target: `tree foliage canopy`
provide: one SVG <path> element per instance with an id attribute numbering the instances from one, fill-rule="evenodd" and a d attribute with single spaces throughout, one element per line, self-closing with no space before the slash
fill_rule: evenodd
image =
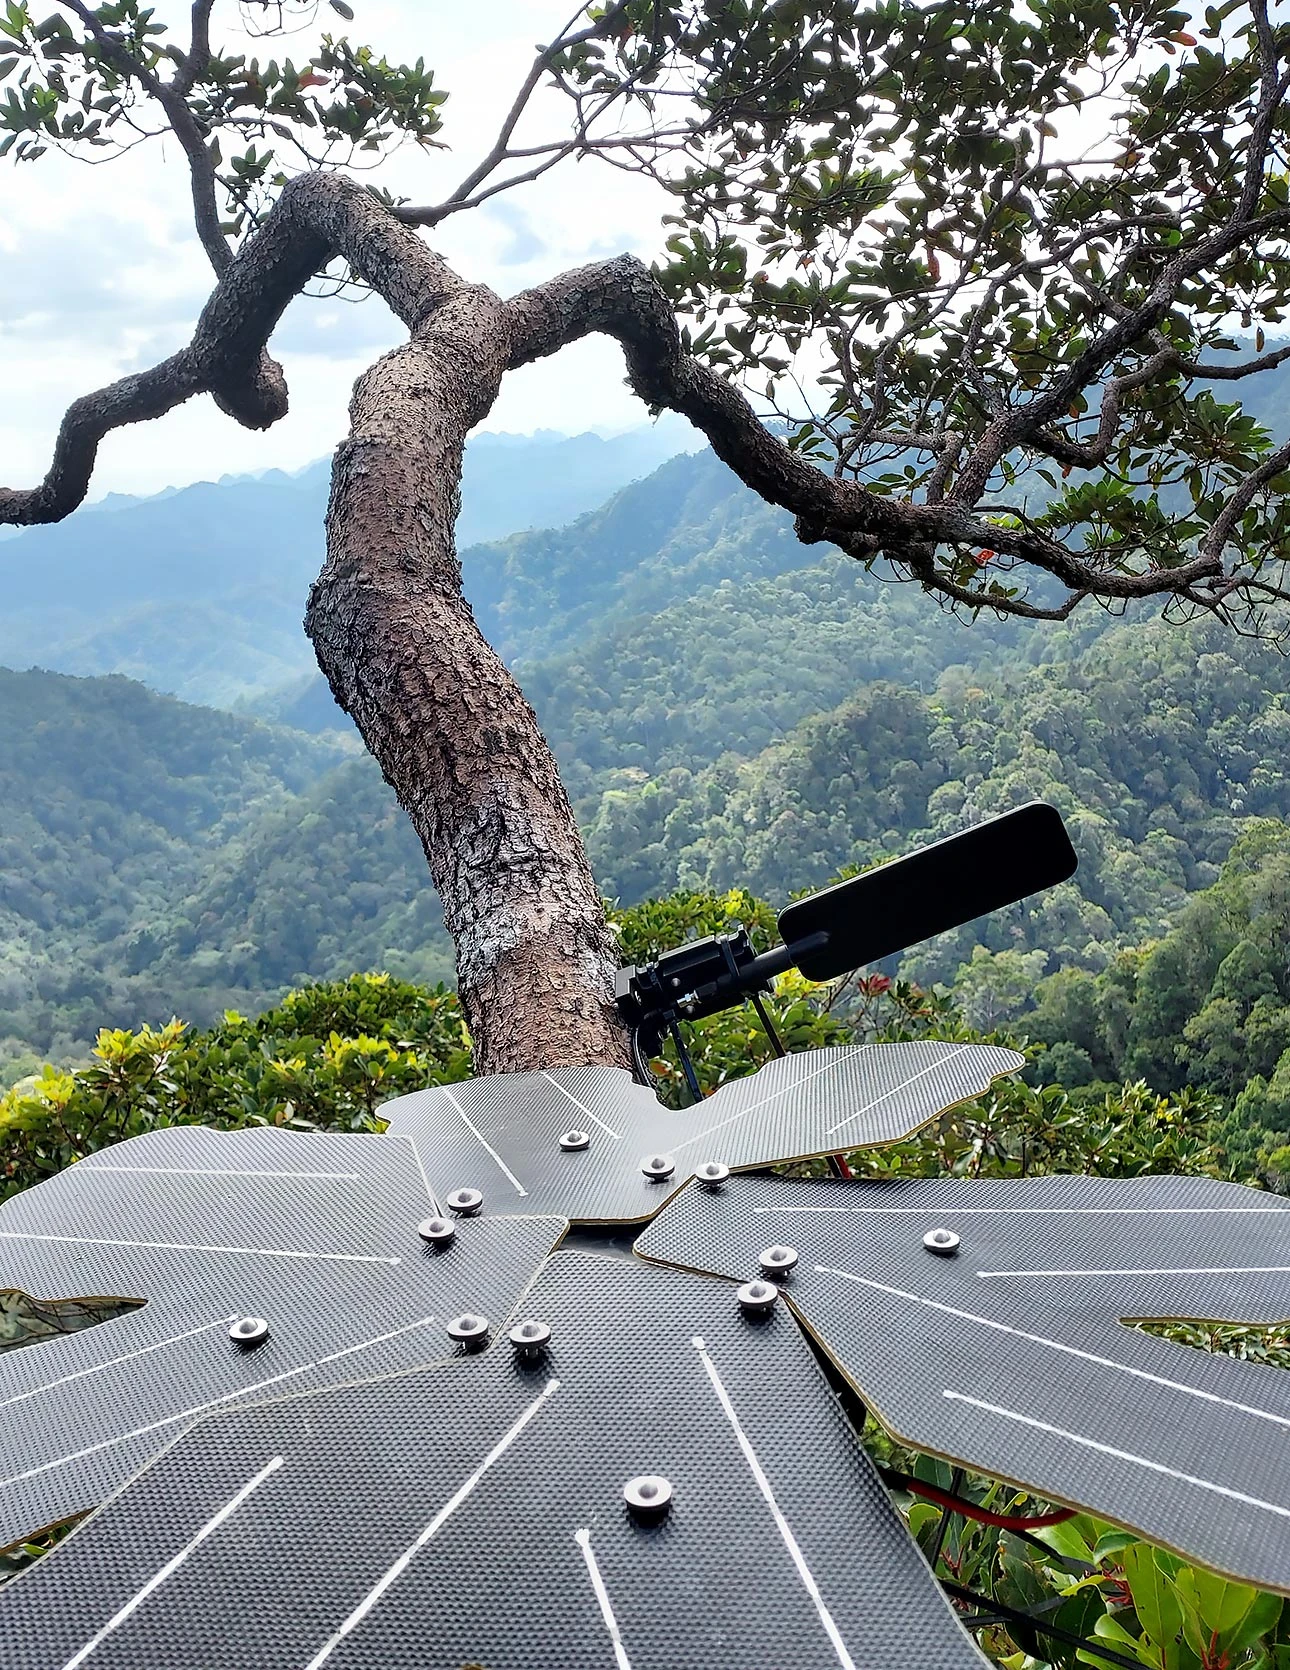
<path id="1" fill-rule="evenodd" d="M 578 154 L 655 177 L 672 196 L 674 228 L 655 271 L 700 362 L 750 387 L 793 425 L 784 456 L 731 431 L 710 385 L 688 407 L 751 485 L 795 511 L 803 538 L 829 537 L 866 564 L 884 559 L 946 601 L 1025 614 L 1067 612 L 1081 599 L 1154 595 L 1277 631 L 1283 602 L 1290 447 L 1241 410 L 1240 383 L 1290 356 L 1269 343 L 1290 301 L 1290 178 L 1286 155 L 1289 26 L 1271 20 L 1264 0 L 1182 9 L 1157 0 L 1082 0 L 1076 5 L 837 0 L 618 0 L 580 12 L 538 52 L 494 144 L 438 204 L 390 204 L 402 221 L 429 228 Z M 211 43 L 214 0 L 200 0 L 182 45 L 139 0 L 65 4 L 40 22 L 24 0 L 8 0 L 0 25 L 0 151 L 28 162 L 52 146 L 101 152 L 171 129 L 191 165 L 198 232 L 220 274 L 295 172 L 375 164 L 398 142 L 439 145 L 446 94 L 423 61 L 401 66 L 328 31 L 311 35 L 301 62 L 222 51 Z M 269 39 L 330 15 L 313 0 L 247 0 L 241 15 Z M 552 135 L 548 86 L 568 96 L 570 122 Z M 787 455 L 819 465 L 803 476 Z"/>
<path id="2" fill-rule="evenodd" d="M 673 301 L 695 322 L 694 347 L 712 363 L 759 383 L 786 419 L 803 418 L 802 370 L 824 389 L 789 444 L 876 492 L 938 510 L 906 525 L 950 536 L 898 553 L 902 567 L 951 599 L 1018 601 L 1017 559 L 1048 569 L 1075 596 L 1176 588 L 1192 601 L 1267 600 L 1280 590 L 1290 453 L 1240 410 L 1229 386 L 1281 362 L 1290 349 L 1265 345 L 1287 308 L 1286 31 L 1261 4 L 1179 8 L 1154 0 L 1060 4 L 855 4 L 853 0 L 635 0 L 613 43 L 589 42 L 568 56 L 571 80 L 632 97 L 654 112 L 680 94 L 698 107 L 684 144 L 657 146 L 643 163 L 672 189 L 679 206 L 660 277 Z M 975 512 L 974 537 L 953 538 L 951 508 Z M 894 549 L 875 534 L 849 545 L 856 556 Z"/>

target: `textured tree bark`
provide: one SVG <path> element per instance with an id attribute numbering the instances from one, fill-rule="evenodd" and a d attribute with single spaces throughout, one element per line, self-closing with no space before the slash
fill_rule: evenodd
<path id="1" fill-rule="evenodd" d="M 490 411 L 511 354 L 510 317 L 499 299 L 483 288 L 456 284 L 406 345 L 385 356 L 357 382 L 351 406 L 351 432 L 334 461 L 326 564 L 310 595 L 306 626 L 333 692 L 355 721 L 417 829 L 457 949 L 458 989 L 474 1040 L 477 1072 L 513 1072 L 580 1062 L 626 1063 L 626 1037 L 611 998 L 615 948 L 556 762 L 515 680 L 481 634 L 463 594 L 454 536 L 465 435 Z"/>

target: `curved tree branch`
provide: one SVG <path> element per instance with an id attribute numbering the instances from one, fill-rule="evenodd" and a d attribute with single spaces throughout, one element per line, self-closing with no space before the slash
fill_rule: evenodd
<path id="1" fill-rule="evenodd" d="M 217 276 L 226 271 L 233 257 L 220 225 L 214 165 L 202 135 L 187 103 L 187 95 L 210 58 L 209 23 L 213 0 L 198 0 L 194 3 L 191 44 L 180 69 L 168 83 L 141 62 L 124 39 L 107 28 L 84 0 L 61 0 L 86 26 L 105 58 L 127 80 L 133 80 L 159 104 L 188 161 L 196 231 Z"/>
<path id="2" fill-rule="evenodd" d="M 1037 616 L 1034 606 L 1001 594 L 971 593 L 927 565 L 926 552 L 942 544 L 993 550 L 1028 562 L 1054 575 L 1075 594 L 1129 598 L 1175 592 L 1222 572 L 1220 559 L 1207 553 L 1175 567 L 1138 575 L 1112 572 L 1080 558 L 1036 529 L 992 523 L 960 503 L 916 504 L 876 495 L 858 484 L 829 475 L 795 453 L 765 427 L 740 391 L 687 353 L 667 300 L 645 267 L 630 256 L 567 273 L 515 298 L 510 305 L 518 321 L 516 366 L 545 355 L 596 330 L 616 337 L 624 348 L 632 388 L 651 407 L 677 409 L 705 433 L 717 454 L 761 497 L 794 513 L 800 538 L 808 542 L 827 540 L 863 560 L 880 553 L 907 564 L 926 585 L 953 599 L 1029 617 Z"/>
<path id="3" fill-rule="evenodd" d="M 287 184 L 263 227 L 234 255 L 201 315 L 189 346 L 147 372 L 132 375 L 75 401 L 65 414 L 45 481 L 31 490 L 0 489 L 0 523 L 27 525 L 59 521 L 76 509 L 87 492 L 99 443 L 112 429 L 161 416 L 198 393 L 209 392 L 226 413 L 248 428 L 266 428 L 286 414 L 288 393 L 280 369 L 264 355 L 265 346 L 284 309 L 318 267 L 335 254 L 343 255 L 358 274 L 375 288 L 411 330 L 447 287 L 448 270 L 425 245 L 357 184 L 335 175 L 305 175 Z"/>
<path id="4" fill-rule="evenodd" d="M 1079 557 L 1035 527 L 993 523 L 960 502 L 916 504 L 879 496 L 852 481 L 829 476 L 774 436 L 735 386 L 685 352 L 671 307 L 647 268 L 630 256 L 564 274 L 508 302 L 509 368 L 529 363 L 595 331 L 615 336 L 624 348 L 632 387 L 648 405 L 676 409 L 705 433 L 718 455 L 761 497 L 794 513 L 804 541 L 830 540 L 864 561 L 881 551 L 932 582 L 922 553 L 939 545 L 993 550 L 1044 569 L 1075 593 L 1135 598 L 1179 591 L 1222 572 L 1221 561 L 1212 551 L 1173 567 L 1136 575 L 1113 572 Z M 415 335 L 425 316 L 461 283 L 412 231 L 356 184 L 336 175 L 305 175 L 288 184 L 262 228 L 237 252 L 201 317 L 191 345 L 159 368 L 83 398 L 67 412 L 46 482 L 26 493 L 0 489 L 0 522 L 58 521 L 83 499 L 98 442 L 111 428 L 160 414 L 196 393 L 209 390 L 225 410 L 249 427 L 266 427 L 286 410 L 286 393 L 278 369 L 259 357 L 282 311 L 318 266 L 339 255 L 380 294 Z M 1033 607 L 1003 594 L 970 593 L 975 604 L 1028 615 Z M 936 579 L 935 588 L 961 601 L 961 587 Z"/>

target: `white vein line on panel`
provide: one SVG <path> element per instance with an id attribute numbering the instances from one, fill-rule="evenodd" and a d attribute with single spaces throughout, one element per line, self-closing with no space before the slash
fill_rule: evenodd
<path id="1" fill-rule="evenodd" d="M 1082 1215 L 1099 1216 L 1122 1215 L 1163 1215 L 1266 1214 L 1286 1211 L 1290 1208 L 1269 1206 L 1136 1207 L 1132 1206 L 1095 1207 L 1062 1207 L 1050 1206 L 1014 1207 L 959 1206 L 949 1200 L 937 1204 L 922 1206 L 809 1205 L 757 1206 L 750 1208 L 756 1214 L 774 1214 L 936 1215 L 941 1216 L 950 1212 L 957 1216 L 970 1215 Z"/>
<path id="2" fill-rule="evenodd" d="M 899 1093 L 906 1091 L 920 1080 L 949 1066 L 952 1061 L 973 1050 L 976 1046 L 964 1045 L 931 1063 L 899 1084 L 887 1090 L 854 1113 L 827 1130 L 825 1134 L 831 1136 Z"/>
<path id="3" fill-rule="evenodd" d="M 468 1128 L 496 1163 L 512 1184 L 519 1195 L 526 1196 L 528 1192 L 514 1175 L 501 1157 L 472 1122 L 455 1096 L 445 1087 L 439 1087 L 443 1094 L 456 1110 Z"/>
<path id="4" fill-rule="evenodd" d="M 777 1528 L 805 1589 L 813 1602 L 821 1623 L 844 1670 L 857 1670 L 791 1528 L 778 1504 L 769 1481 L 750 1441 L 741 1424 L 725 1387 L 701 1337 L 694 1336 L 692 1342 L 698 1353 L 755 1481 L 772 1514 Z"/>
<path id="5" fill-rule="evenodd" d="M 117 1628 L 127 1621 L 150 1596 L 169 1579 L 199 1546 L 233 1515 L 258 1488 L 285 1463 L 281 1455 L 271 1459 L 261 1471 L 250 1480 L 210 1519 L 205 1523 L 188 1543 L 169 1561 L 82 1647 L 63 1665 L 63 1670 L 77 1670 Z"/>
<path id="6" fill-rule="evenodd" d="M 796 1080 L 785 1088 L 771 1093 L 741 1109 L 724 1120 L 682 1143 L 673 1145 L 671 1152 L 675 1153 L 700 1141 L 773 1101 L 796 1092 L 806 1083 L 826 1073 L 837 1070 L 843 1065 L 843 1061 L 833 1060 Z"/>
<path id="7" fill-rule="evenodd" d="M 525 1410 L 474 1471 L 458 1488 L 414 1541 L 383 1574 L 308 1664 L 305 1670 L 319 1670 L 345 1638 L 359 1626 L 408 1567 L 417 1554 L 426 1546 L 475 1489 L 488 1471 L 512 1445 L 548 1399 L 561 1386 L 558 1379 L 550 1379 L 540 1394 Z"/>
<path id="8" fill-rule="evenodd" d="M 439 1203 L 427 1177 L 418 1144 L 410 1134 L 386 1132 L 384 1140 L 402 1140 L 409 1144 L 420 1176 L 428 1198 L 436 1215 L 440 1215 Z"/>
<path id="9" fill-rule="evenodd" d="M 574 1532 L 575 1540 L 581 1549 L 587 1567 L 588 1575 L 613 1647 L 617 1670 L 632 1670 L 608 1592 L 591 1544 L 591 1529 L 580 1529 Z"/>
<path id="10" fill-rule="evenodd" d="M 155 1166 L 128 1166 L 104 1163 L 84 1165 L 78 1175 L 90 1173 L 109 1172 L 131 1174 L 146 1174 L 279 1179 L 358 1180 L 362 1174 L 354 1172 L 341 1172 L 294 1170 L 268 1170 Z"/>
<path id="11" fill-rule="evenodd" d="M 123 1239 L 45 1234 L 0 1230 L 0 1238 L 74 1245 L 99 1245 L 130 1249 L 190 1251 L 275 1258 L 398 1265 L 402 1262 L 401 1258 L 393 1256 L 348 1254 L 311 1251 L 181 1243 L 169 1243 Z"/>
<path id="12" fill-rule="evenodd" d="M 548 1080 L 553 1086 L 557 1090 L 566 1097 L 604 1132 L 615 1140 L 621 1140 L 620 1134 L 613 1130 L 596 1115 L 588 1105 L 578 1100 L 567 1088 L 562 1085 L 548 1072 L 544 1072 L 542 1076 Z"/>
<path id="13" fill-rule="evenodd" d="M 206 1331 L 237 1320 L 237 1312 L 199 1326 L 180 1334 L 108 1360 L 67 1374 L 49 1383 L 23 1391 L 0 1401 L 0 1410 L 29 1398 L 37 1396 L 74 1381 L 103 1371 L 123 1363 L 145 1356 L 166 1346 L 186 1340 Z"/>
<path id="14" fill-rule="evenodd" d="M 249 1395 L 285 1380 L 321 1367 L 430 1324 L 436 1319 L 432 1316 L 346 1348 L 309 1363 L 282 1372 L 259 1382 L 229 1391 L 206 1402 L 34 1467 L 16 1475 L 0 1480 L 0 1488 L 14 1484 L 129 1440 L 195 1417 L 233 1399 Z"/>
<path id="15" fill-rule="evenodd" d="M 1046 1347 L 1105 1368 L 1113 1369 L 1153 1384 L 1290 1428 L 1290 1419 L 1151 1372 L 1047 1337 L 1031 1333 L 1000 1321 L 941 1303 L 907 1291 L 837 1269 L 816 1265 L 816 1273 L 827 1274 L 898 1297 L 951 1316 Z"/>
<path id="16" fill-rule="evenodd" d="M 1082 1435 L 947 1388 L 942 1393 L 946 1399 L 962 1403 L 1074 1443 L 1115 1459 L 1122 1460 L 1206 1491 L 1290 1519 L 1290 1507 L 1274 1504 L 1218 1483 L 1185 1473 L 1157 1461 L 1107 1445 Z"/>
<path id="17" fill-rule="evenodd" d="M 978 1270 L 976 1274 L 979 1278 L 1008 1277 L 1043 1278 L 1088 1278 L 1107 1277 L 1228 1275 L 1259 1273 L 1273 1273 L 1290 1274 L 1290 1265 L 1283 1266 L 1209 1267 L 1183 1267 L 1099 1269 Z"/>

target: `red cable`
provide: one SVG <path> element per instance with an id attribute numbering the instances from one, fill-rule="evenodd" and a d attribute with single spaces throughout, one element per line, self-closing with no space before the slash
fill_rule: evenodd
<path id="1" fill-rule="evenodd" d="M 919 1480 L 902 1476 L 898 1487 L 906 1492 L 922 1496 L 948 1510 L 989 1526 L 1009 1530 L 1028 1530 L 1045 1527 L 1064 1522 L 1074 1517 L 1076 1510 L 1062 1509 L 1035 1516 L 1009 1515 L 997 1513 Z"/>

